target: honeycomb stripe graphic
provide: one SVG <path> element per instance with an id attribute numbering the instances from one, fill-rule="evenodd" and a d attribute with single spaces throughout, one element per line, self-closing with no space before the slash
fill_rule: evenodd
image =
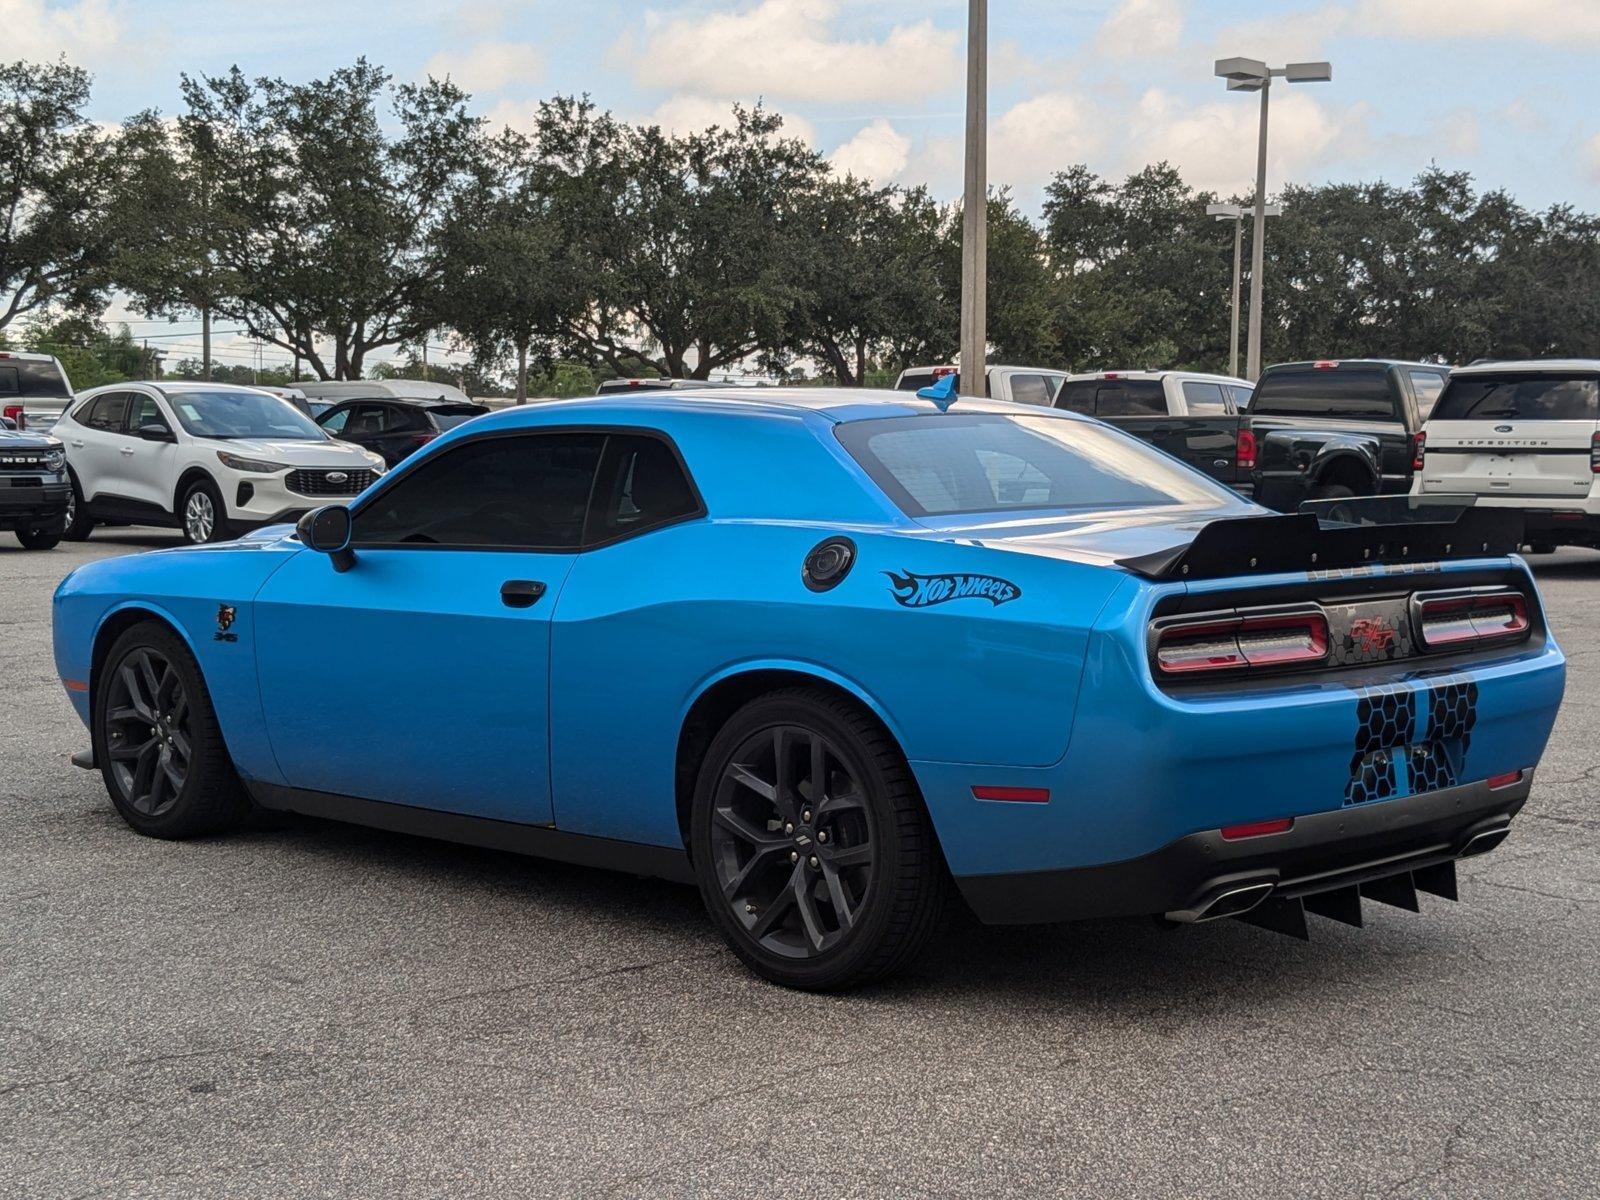
<path id="1" fill-rule="evenodd" d="M 1356 707 L 1356 732 L 1344 804 L 1353 805 L 1432 791 L 1453 786 L 1463 778 L 1464 764 L 1476 718 L 1478 687 L 1472 680 L 1456 677 L 1424 685 L 1398 684 L 1361 688 Z"/>

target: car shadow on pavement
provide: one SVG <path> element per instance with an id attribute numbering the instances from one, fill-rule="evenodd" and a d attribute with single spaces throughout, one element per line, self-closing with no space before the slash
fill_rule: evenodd
<path id="1" fill-rule="evenodd" d="M 891 1005 L 1001 997 L 1010 1005 L 1053 1011 L 1078 1003 L 1123 1014 L 1184 1009 L 1199 1003 L 1237 1003 L 1243 995 L 1265 1002 L 1279 995 L 1346 990 L 1352 972 L 1378 987 L 1387 971 L 1408 972 L 1407 960 L 1430 960 L 1441 937 L 1458 949 L 1447 927 L 1409 914 L 1379 917 L 1368 930 L 1352 930 L 1323 921 L 1314 926 L 1310 945 L 1231 920 L 1186 929 L 1143 918 L 1018 926 L 985 926 L 953 895 L 942 928 L 927 951 L 901 976 L 850 993 L 859 1002 Z M 741 988 L 748 974 L 722 945 L 691 886 L 295 815 L 267 814 L 257 833 L 315 861 L 336 857 L 358 877 L 373 876 L 377 888 L 399 881 L 425 895 L 437 889 L 495 908 L 493 920 L 518 922 L 524 906 L 544 924 L 571 920 L 576 931 L 607 929 L 624 920 L 637 944 L 680 948 L 703 963 L 702 970 Z"/>

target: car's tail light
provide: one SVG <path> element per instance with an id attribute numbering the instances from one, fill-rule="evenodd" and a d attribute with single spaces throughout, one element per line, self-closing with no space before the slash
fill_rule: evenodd
<path id="1" fill-rule="evenodd" d="M 1293 827 L 1293 818 L 1277 818 L 1223 827 L 1218 831 L 1224 840 L 1236 840 L 1288 832 Z"/>
<path id="2" fill-rule="evenodd" d="M 1426 433 L 1419 431 L 1413 435 L 1413 453 L 1412 468 L 1414 472 L 1421 472 L 1424 468 L 1424 463 L 1426 443 Z"/>
<path id="3" fill-rule="evenodd" d="M 1313 369 L 1336 369 L 1339 365 L 1338 360 L 1316 360 L 1313 364 Z"/>
<path id="4" fill-rule="evenodd" d="M 24 411 L 22 405 L 6 405 L 0 412 L 3 416 L 13 421 L 19 431 L 23 429 L 25 424 Z"/>
<path id="5" fill-rule="evenodd" d="M 1465 647 L 1519 641 L 1529 636 L 1530 626 L 1525 596 L 1515 590 L 1485 592 L 1421 593 L 1413 598 L 1414 623 L 1423 648 L 1430 651 L 1460 649 Z"/>
<path id="6" fill-rule="evenodd" d="M 1253 470 L 1256 464 L 1257 445 L 1255 435 L 1251 429 L 1241 428 L 1237 431 L 1236 440 L 1236 465 L 1238 469 Z"/>
<path id="7" fill-rule="evenodd" d="M 1600 474 L 1600 431 L 1592 435 L 1590 456 L 1591 470 L 1593 473 Z"/>
<path id="8" fill-rule="evenodd" d="M 1511 786 L 1521 781 L 1523 774 L 1521 769 L 1501 774 L 1490 776 L 1487 781 L 1487 786 L 1492 789 L 1498 789 Z"/>
<path id="9" fill-rule="evenodd" d="M 433 432 L 415 433 L 412 439 L 415 445 L 419 447 L 427 444 L 436 438 L 438 434 Z"/>
<path id="10" fill-rule="evenodd" d="M 1172 675 L 1248 670 L 1316 663 L 1327 659 L 1329 644 L 1328 622 L 1320 610 L 1201 617 L 1193 620 L 1174 620 L 1161 623 L 1156 632 L 1155 659 L 1161 674 Z"/>

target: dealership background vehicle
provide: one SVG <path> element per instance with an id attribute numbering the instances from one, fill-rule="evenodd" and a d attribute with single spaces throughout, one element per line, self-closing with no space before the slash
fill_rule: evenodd
<path id="1" fill-rule="evenodd" d="M 316 418 L 318 425 L 330 435 L 378 454 L 388 466 L 394 466 L 445 431 L 492 410 L 481 404 L 414 397 L 392 397 L 342 401 L 325 410 Z"/>
<path id="2" fill-rule="evenodd" d="M 1105 421 L 1185 462 L 1213 478 L 1248 495 L 1253 491 L 1252 466 L 1246 452 L 1250 443 L 1239 436 L 1242 425 L 1240 415 L 1251 394 L 1251 385 L 1243 379 L 1202 373 L 1161 370 L 1157 371 L 1105 371 L 1070 375 L 1055 395 L 1055 406 Z"/>
<path id="3" fill-rule="evenodd" d="M 0 350 L 0 414 L 12 421 L 17 428 L 40 433 L 48 432 L 71 401 L 73 394 L 70 382 L 60 361 L 52 355 L 28 352 Z"/>
<path id="4" fill-rule="evenodd" d="M 1047 406 L 1053 402 L 1057 390 L 1069 375 L 1065 371 L 1031 367 L 992 365 L 986 368 L 987 395 L 992 399 Z M 955 376 L 958 391 L 960 387 L 959 367 L 950 364 L 905 369 L 896 380 L 895 390 L 912 392 L 934 385 L 947 376 Z"/>
<path id="5" fill-rule="evenodd" d="M 947 385 L 923 395 L 838 389 L 671 393 L 548 403 L 499 412 L 453 429 L 357 499 L 228 546 L 95 561 L 64 579 L 54 600 L 55 663 L 117 810 L 140 833 L 175 838 L 228 828 L 255 804 L 698 883 L 714 923 L 747 965 L 794 987 L 838 988 L 899 969 L 935 932 L 949 881 L 991 923 L 1152 914 L 1183 923 L 1230 915 L 1303 935 L 1307 912 L 1359 924 L 1362 897 L 1415 908 L 1417 891 L 1455 896 L 1454 860 L 1498 844 L 1526 799 L 1563 691 L 1565 666 L 1524 563 L 1516 515 L 1406 498 L 1346 503 L 1338 519 L 1270 515 L 1135 438 L 1076 414 L 952 396 Z"/>
<path id="6" fill-rule="evenodd" d="M 1475 494 L 1480 505 L 1515 509 L 1523 513 L 1528 542 L 1541 553 L 1565 544 L 1600 548 L 1600 383 L 1600 360 L 1564 359 L 1488 363 L 1456 369 L 1425 426 L 1426 452 L 1415 486 L 1417 494 Z"/>
<path id="7" fill-rule="evenodd" d="M 0 530 L 12 531 L 25 549 L 40 550 L 53 548 L 64 536 L 68 515 L 71 490 L 66 471 L 65 451 L 59 439 L 45 434 L 0 428 Z"/>
<path id="8" fill-rule="evenodd" d="M 1424 453 L 1422 426 L 1450 374 L 1447 366 L 1375 359 L 1329 360 L 1277 364 L 1263 371 L 1241 424 L 1240 462 L 1252 462 L 1255 500 L 1277 511 L 1293 512 L 1306 500 L 1408 493 Z"/>
<path id="9" fill-rule="evenodd" d="M 293 385 L 310 400 L 332 404 L 348 400 L 368 398 L 394 398 L 431 400 L 443 402 L 471 403 L 471 398 L 458 387 L 444 382 L 406 379 L 359 379 L 355 380 L 300 380 Z"/>
<path id="10" fill-rule="evenodd" d="M 82 541 L 98 522 L 176 526 L 190 542 L 221 541 L 242 530 L 293 519 L 328 498 L 354 496 L 385 470 L 381 457 L 332 439 L 286 401 L 256 389 L 216 383 L 165 381 L 109 385 L 84 392 L 55 428 L 65 445 L 72 487 L 67 537 Z"/>
<path id="11" fill-rule="evenodd" d="M 730 381 L 705 381 L 660 377 L 618 377 L 603 381 L 599 384 L 596 394 L 601 395 L 646 391 L 723 389 L 741 386 Z"/>

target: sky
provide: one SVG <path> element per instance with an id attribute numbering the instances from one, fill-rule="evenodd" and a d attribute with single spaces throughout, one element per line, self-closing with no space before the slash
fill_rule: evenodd
<path id="1" fill-rule="evenodd" d="M 1402 184 L 1430 165 L 1470 171 L 1483 188 L 1504 188 L 1530 207 L 1600 208 L 1600 0 L 990 0 L 990 178 L 1035 210 L 1051 173 L 1079 161 L 1113 178 L 1166 159 L 1194 186 L 1233 195 L 1252 186 L 1257 97 L 1228 91 L 1211 73 L 1214 58 L 1236 55 L 1283 62 L 1328 59 L 1333 82 L 1273 88 L 1268 190 L 1292 183 L 1385 179 Z M 280 0 L 267 4 L 219 0 L 0 0 L 7 58 L 67 57 L 96 76 L 91 117 L 112 122 L 143 108 L 177 111 L 179 73 L 217 73 L 237 64 L 249 75 L 314 78 L 364 55 L 402 79 L 449 74 L 494 123 L 525 127 L 537 100 L 558 93 L 585 93 L 620 116 L 686 131 L 724 119 L 732 103 L 761 100 L 838 167 L 880 182 L 924 184 L 946 199 L 960 193 L 966 6 L 965 0 L 668 0 L 643 4 L 609 0 L 388 0 Z"/>

